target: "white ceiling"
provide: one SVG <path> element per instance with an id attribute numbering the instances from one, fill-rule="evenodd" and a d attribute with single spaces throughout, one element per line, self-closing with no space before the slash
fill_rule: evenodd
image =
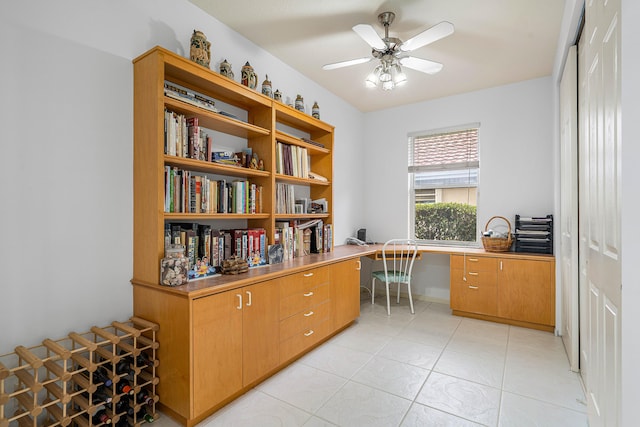
<path id="1" fill-rule="evenodd" d="M 364 112 L 373 111 L 525 80 L 551 75 L 558 41 L 564 4 L 562 0 L 289 0 L 189 0 L 205 11 L 292 67 Z M 379 88 L 366 88 L 363 81 L 376 64 L 372 62 L 329 71 L 321 70 L 324 64 L 368 56 L 372 49 L 350 28 L 361 23 L 372 25 L 383 38 L 384 30 L 377 20 L 378 13 L 390 10 L 397 15 L 390 27 L 390 37 L 397 37 L 404 41 L 443 20 L 455 24 L 455 34 L 414 51 L 410 55 L 443 63 L 444 67 L 438 74 L 429 75 L 405 68 L 408 80 L 406 85 L 387 92 Z"/>

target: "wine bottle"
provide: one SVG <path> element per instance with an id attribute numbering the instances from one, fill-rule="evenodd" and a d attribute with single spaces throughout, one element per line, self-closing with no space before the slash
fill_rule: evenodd
<path id="1" fill-rule="evenodd" d="M 111 419 L 108 415 L 105 409 L 102 409 L 95 413 L 95 414 L 92 418 L 93 423 L 96 424 L 111 424 Z"/>
<path id="2" fill-rule="evenodd" d="M 154 403 L 154 399 L 152 395 L 151 395 L 145 390 L 141 390 L 136 396 L 136 402 L 140 404 L 145 404 L 149 406 L 150 406 Z"/>
<path id="3" fill-rule="evenodd" d="M 141 368 L 145 367 L 149 367 L 153 366 L 153 363 L 147 354 L 143 352 L 141 352 L 136 358 L 136 362 L 137 366 Z"/>
<path id="4" fill-rule="evenodd" d="M 133 371 L 130 366 L 131 364 L 131 359 L 128 357 L 124 357 L 116 366 L 116 373 L 119 375 L 132 375 Z"/>
<path id="5" fill-rule="evenodd" d="M 111 394 L 107 392 L 104 386 L 100 386 L 92 395 L 94 404 L 99 403 L 110 403 L 112 400 Z"/>
<path id="6" fill-rule="evenodd" d="M 108 375 L 107 371 L 104 367 L 100 366 L 93 374 L 93 379 L 94 383 L 98 383 L 102 382 L 107 387 L 111 387 L 112 383 L 111 379 Z"/>
<path id="7" fill-rule="evenodd" d="M 144 407 L 138 412 L 137 417 L 137 421 L 140 422 L 142 421 L 150 423 L 154 422 L 155 418 L 150 414 L 149 414 Z"/>
<path id="8" fill-rule="evenodd" d="M 125 380 L 122 380 L 117 383 L 116 389 L 118 393 L 122 394 L 126 394 L 133 395 L 136 391 L 130 386 L 129 382 Z"/>

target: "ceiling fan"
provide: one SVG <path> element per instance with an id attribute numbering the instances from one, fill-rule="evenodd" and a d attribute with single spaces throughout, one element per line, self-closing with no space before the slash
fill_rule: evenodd
<path id="1" fill-rule="evenodd" d="M 384 26 L 385 32 L 384 38 L 380 37 L 372 26 L 368 24 L 358 24 L 352 28 L 372 49 L 372 56 L 343 61 L 324 65 L 323 70 L 331 70 L 369 62 L 373 59 L 378 59 L 380 63 L 367 78 L 365 82 L 367 86 L 374 87 L 380 84 L 384 90 L 389 90 L 406 82 L 406 76 L 402 71 L 402 66 L 428 74 L 435 74 L 443 68 L 443 64 L 437 62 L 410 56 L 407 53 L 448 36 L 454 32 L 453 24 L 443 21 L 404 42 L 397 38 L 389 36 L 389 26 L 393 21 L 396 15 L 392 12 L 383 12 L 378 15 L 378 21 Z"/>

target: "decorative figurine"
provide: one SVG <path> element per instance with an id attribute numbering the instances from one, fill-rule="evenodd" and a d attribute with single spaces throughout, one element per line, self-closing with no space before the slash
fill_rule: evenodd
<path id="1" fill-rule="evenodd" d="M 262 84 L 262 94 L 263 94 L 271 98 L 273 98 L 272 88 L 271 81 L 269 81 L 268 76 L 269 75 L 265 75 L 265 79 Z"/>
<path id="2" fill-rule="evenodd" d="M 191 38 L 190 45 L 190 59 L 195 62 L 209 69 L 210 61 L 210 49 L 211 43 L 207 40 L 205 35 L 200 31 L 194 30 Z"/>
<path id="3" fill-rule="evenodd" d="M 264 171 L 264 163 L 263 159 L 260 159 L 258 162 L 258 170 Z"/>
<path id="4" fill-rule="evenodd" d="M 225 59 L 221 62 L 220 67 L 220 74 L 227 77 L 231 79 L 234 79 L 234 73 L 233 73 L 231 64 Z"/>
<path id="5" fill-rule="evenodd" d="M 253 68 L 248 61 L 242 68 L 241 83 L 246 86 L 252 89 L 256 89 L 258 77 Z"/>
<path id="6" fill-rule="evenodd" d="M 299 94 L 298 94 L 295 101 L 295 109 L 300 111 L 303 112 L 305 111 L 303 97 Z"/>
<path id="7" fill-rule="evenodd" d="M 274 93 L 274 100 L 281 102 L 282 102 L 282 93 L 277 89 Z"/>
<path id="8" fill-rule="evenodd" d="M 320 110 L 317 102 L 318 101 L 314 102 L 312 109 L 312 116 L 317 119 L 320 119 Z"/>

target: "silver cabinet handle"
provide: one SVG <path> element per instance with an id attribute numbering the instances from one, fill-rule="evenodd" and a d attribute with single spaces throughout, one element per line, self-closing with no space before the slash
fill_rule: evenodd
<path id="1" fill-rule="evenodd" d="M 314 275 L 314 273 L 306 273 L 302 276 L 306 277 L 310 277 Z"/>
<path id="2" fill-rule="evenodd" d="M 468 272 L 469 275 L 473 276 L 477 276 L 480 274 L 477 272 Z"/>
<path id="3" fill-rule="evenodd" d="M 304 333 L 304 336 L 308 337 L 309 336 L 310 336 L 315 332 L 312 330 L 307 331 L 309 332 Z"/>
<path id="4" fill-rule="evenodd" d="M 313 315 L 314 313 L 315 312 L 311 311 L 307 313 L 304 313 L 303 315 L 304 317 L 308 317 Z"/>
<path id="5" fill-rule="evenodd" d="M 358 265 L 356 269 L 356 270 L 360 271 L 361 269 L 361 261 L 359 260 L 357 260 L 357 265 Z"/>
<path id="6" fill-rule="evenodd" d="M 476 258 L 468 258 L 468 261 L 471 262 L 477 262 L 480 261 Z"/>
<path id="7" fill-rule="evenodd" d="M 236 295 L 238 298 L 239 302 L 237 307 L 235 307 L 239 310 L 243 309 L 242 308 L 242 295 L 240 294 L 236 294 Z"/>
<path id="8" fill-rule="evenodd" d="M 248 296 L 248 301 L 246 305 L 249 306 L 253 305 L 252 304 L 252 293 L 250 291 L 246 291 L 246 292 Z"/>
<path id="9" fill-rule="evenodd" d="M 306 297 L 307 297 L 315 295 L 314 294 L 312 291 L 304 294 L 302 295 Z"/>
<path id="10" fill-rule="evenodd" d="M 474 289 L 472 290 L 480 289 L 476 286 L 469 285 L 469 289 Z"/>

